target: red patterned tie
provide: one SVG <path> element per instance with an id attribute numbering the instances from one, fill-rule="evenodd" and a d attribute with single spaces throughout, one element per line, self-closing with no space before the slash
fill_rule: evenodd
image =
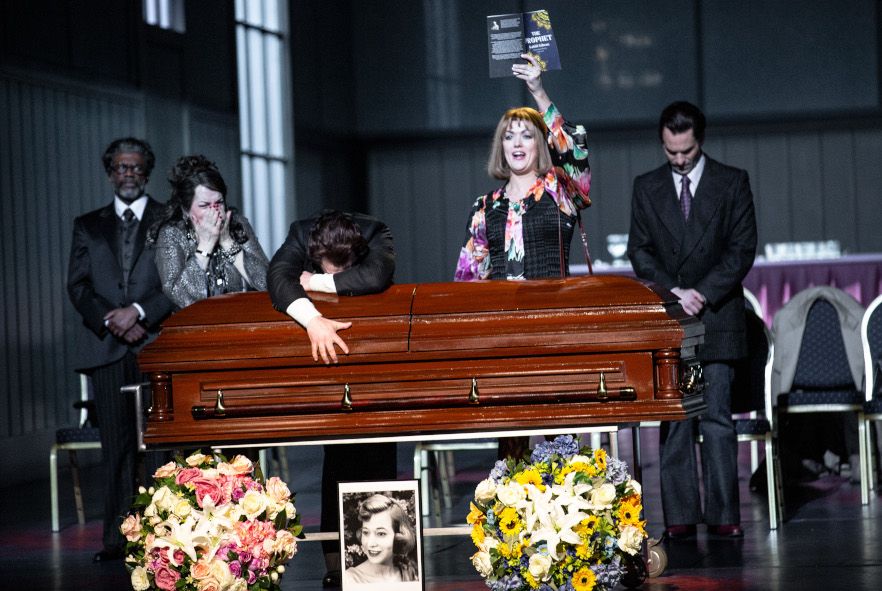
<path id="1" fill-rule="evenodd" d="M 690 179 L 684 175 L 681 178 L 681 182 L 682 186 L 680 194 L 680 205 L 684 220 L 688 221 L 693 197 L 689 187 Z"/>

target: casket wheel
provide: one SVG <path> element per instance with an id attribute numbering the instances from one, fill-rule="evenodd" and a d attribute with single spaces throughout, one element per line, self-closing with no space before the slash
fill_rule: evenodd
<path id="1" fill-rule="evenodd" d="M 660 576 L 664 571 L 667 565 L 667 555 L 664 547 L 660 544 L 660 540 L 650 538 L 647 543 L 647 554 L 646 565 L 649 577 L 654 578 Z"/>

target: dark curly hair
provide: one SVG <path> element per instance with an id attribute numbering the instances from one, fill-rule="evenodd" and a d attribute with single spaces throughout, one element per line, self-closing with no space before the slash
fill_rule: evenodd
<path id="1" fill-rule="evenodd" d="M 360 502 L 358 509 L 358 516 L 362 524 L 370 520 L 374 515 L 385 512 L 390 514 L 394 534 L 393 551 L 394 555 L 407 555 L 416 547 L 416 537 L 415 530 L 405 510 L 393 499 L 385 495 L 377 493 Z M 356 538 L 361 544 L 361 527 L 356 530 Z"/>
<path id="2" fill-rule="evenodd" d="M 146 169 L 145 176 L 149 176 L 155 165 L 155 157 L 151 147 L 147 141 L 132 137 L 126 137 L 114 140 L 106 149 L 102 157 L 102 163 L 107 174 L 111 172 L 110 168 L 114 156 L 121 153 L 141 153 L 144 157 Z"/>
<path id="3" fill-rule="evenodd" d="M 216 164 L 202 155 L 187 155 L 179 158 L 170 171 L 168 179 L 171 186 L 171 195 L 165 206 L 165 210 L 159 221 L 152 226 L 148 233 L 148 241 L 155 242 L 161 227 L 167 223 L 179 223 L 190 229 L 191 223 L 188 214 L 198 186 L 203 186 L 223 195 L 225 207 L 233 213 L 230 220 L 230 234 L 233 240 L 241 244 L 247 241 L 247 234 L 237 214 L 237 209 L 226 205 L 227 186 Z"/>
<path id="4" fill-rule="evenodd" d="M 348 269 L 357 263 L 366 256 L 369 250 L 368 242 L 363 236 L 358 226 L 348 214 L 335 210 L 330 210 L 322 213 L 311 228 L 308 240 L 308 255 L 310 260 L 317 268 L 321 269 L 321 261 L 325 259 L 341 269 Z"/>

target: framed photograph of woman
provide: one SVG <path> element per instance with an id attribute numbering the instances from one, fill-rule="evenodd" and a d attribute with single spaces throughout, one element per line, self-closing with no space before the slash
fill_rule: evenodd
<path id="1" fill-rule="evenodd" d="M 343 562 L 342 591 L 422 591 L 424 586 L 418 480 L 401 481 L 339 482 L 340 540 Z"/>

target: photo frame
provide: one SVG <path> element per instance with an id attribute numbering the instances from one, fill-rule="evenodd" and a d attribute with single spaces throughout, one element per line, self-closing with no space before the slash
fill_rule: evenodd
<path id="1" fill-rule="evenodd" d="M 421 516 L 419 485 L 417 480 L 340 482 L 338 486 L 339 530 L 343 591 L 422 591 L 424 587 Z"/>

